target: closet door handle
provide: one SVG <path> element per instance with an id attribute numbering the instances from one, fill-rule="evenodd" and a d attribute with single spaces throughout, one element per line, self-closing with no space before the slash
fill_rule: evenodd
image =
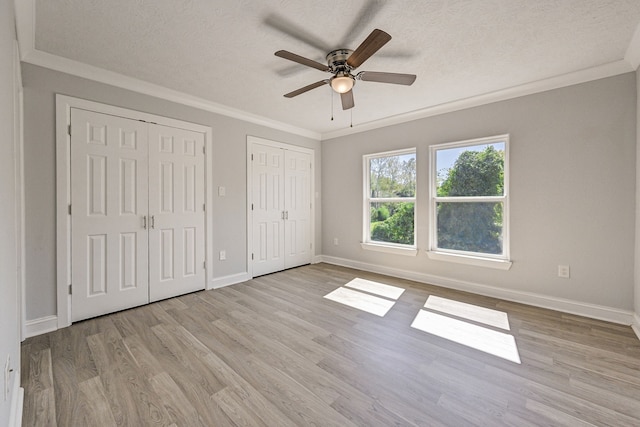
<path id="1" fill-rule="evenodd" d="M 289 220 L 288 219 L 288 211 L 285 211 L 285 219 Z"/>
<path id="2" fill-rule="evenodd" d="M 144 216 L 143 217 L 143 227 L 146 231 L 147 227 L 147 219 L 146 215 Z"/>
<path id="3" fill-rule="evenodd" d="M 281 219 L 284 220 L 285 218 L 285 211 L 282 211 L 281 214 Z"/>
<path id="4" fill-rule="evenodd" d="M 155 229 L 155 216 L 152 215 L 151 218 L 151 229 Z"/>

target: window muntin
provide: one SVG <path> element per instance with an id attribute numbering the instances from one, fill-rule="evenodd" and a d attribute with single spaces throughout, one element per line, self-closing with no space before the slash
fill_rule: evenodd
<path id="1" fill-rule="evenodd" d="M 430 147 L 431 163 L 431 231 L 430 250 L 452 254 L 507 260 L 509 256 L 508 221 L 508 135 L 438 145 Z"/>
<path id="2" fill-rule="evenodd" d="M 404 150 L 367 155 L 363 156 L 364 164 L 364 218 L 363 242 L 372 244 L 415 248 L 415 211 L 416 189 L 416 153 L 415 149 Z"/>

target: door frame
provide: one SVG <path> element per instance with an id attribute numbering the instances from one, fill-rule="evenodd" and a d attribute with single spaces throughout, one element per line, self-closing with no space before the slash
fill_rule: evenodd
<path id="1" fill-rule="evenodd" d="M 246 193 L 247 205 L 247 271 L 249 278 L 253 278 L 253 262 L 252 258 L 253 248 L 253 215 L 251 207 L 252 199 L 252 161 L 251 157 L 254 144 L 266 145 L 271 147 L 300 152 L 309 154 L 311 166 L 310 173 L 310 228 L 309 232 L 311 245 L 310 263 L 314 263 L 316 243 L 315 242 L 315 211 L 316 207 L 315 178 L 315 150 L 308 148 L 258 137 L 247 135 L 247 182 Z"/>
<path id="2" fill-rule="evenodd" d="M 19 318 L 19 331 L 20 343 L 27 339 L 26 327 L 26 309 L 25 238 L 25 202 L 24 179 L 24 94 L 21 74 L 20 53 L 17 41 L 14 45 L 13 63 L 14 67 L 13 84 L 14 142 L 14 164 L 15 186 L 15 219 L 17 274 L 18 297 L 17 306 Z"/>
<path id="3" fill-rule="evenodd" d="M 70 150 L 71 140 L 68 131 L 71 121 L 71 109 L 75 108 L 168 126 L 189 130 L 204 134 L 205 140 L 205 172 L 204 176 L 205 202 L 205 258 L 206 262 L 205 275 L 205 289 L 211 289 L 212 241 L 210 237 L 213 225 L 213 221 L 209 212 L 213 204 L 213 187 L 210 183 L 213 169 L 213 149 L 212 138 L 213 132 L 211 127 L 124 108 L 68 96 L 56 93 L 56 266 L 57 304 L 57 327 L 61 328 L 71 325 L 71 296 L 68 291 L 71 280 L 71 216 L 68 211 L 71 197 L 71 171 Z"/>

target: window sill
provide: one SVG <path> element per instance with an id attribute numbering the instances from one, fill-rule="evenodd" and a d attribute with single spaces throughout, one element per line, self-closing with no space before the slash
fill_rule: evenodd
<path id="1" fill-rule="evenodd" d="M 505 260 L 477 257 L 459 254 L 455 254 L 433 251 L 426 251 L 429 259 L 475 266 L 508 271 L 512 267 L 512 262 L 508 260 Z"/>
<path id="2" fill-rule="evenodd" d="M 381 243 L 362 242 L 361 245 L 362 249 L 375 251 L 380 252 L 409 256 L 416 256 L 418 252 L 417 248 L 411 247 L 406 247 L 391 245 L 379 244 Z"/>

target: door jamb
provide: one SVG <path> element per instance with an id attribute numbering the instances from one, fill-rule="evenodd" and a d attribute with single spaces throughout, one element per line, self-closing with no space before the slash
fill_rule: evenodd
<path id="1" fill-rule="evenodd" d="M 99 113 L 112 115 L 135 120 L 140 120 L 171 127 L 179 128 L 203 133 L 205 137 L 205 175 L 204 179 L 205 201 L 205 289 L 211 289 L 212 272 L 210 268 L 212 264 L 212 240 L 209 236 L 212 232 L 213 221 L 209 213 L 213 205 L 213 189 L 210 183 L 213 171 L 213 159 L 212 128 L 207 126 L 169 118 L 157 115 L 68 96 L 56 93 L 56 265 L 57 325 L 58 329 L 71 325 L 71 296 L 68 291 L 71 280 L 71 224 L 69 210 L 71 189 L 70 162 L 70 146 L 71 140 L 68 131 L 71 121 L 71 108 L 83 109 Z"/>

